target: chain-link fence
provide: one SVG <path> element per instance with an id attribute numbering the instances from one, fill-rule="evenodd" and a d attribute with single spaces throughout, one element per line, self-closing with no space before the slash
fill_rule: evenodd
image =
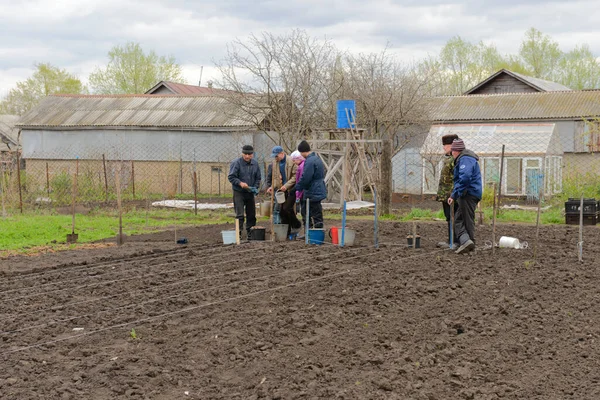
<path id="1" fill-rule="evenodd" d="M 73 148 L 69 147 L 34 153 L 19 159 L 16 152 L 2 154 L 1 175 L 2 201 L 5 209 L 42 207 L 49 208 L 63 207 L 72 205 L 75 192 L 75 203 L 86 206 L 111 205 L 117 198 L 117 181 L 120 186 L 120 195 L 124 201 L 129 201 L 200 198 L 218 202 L 231 201 L 232 189 L 228 176 L 231 161 L 241 155 L 242 142 L 233 141 L 218 143 L 177 142 L 168 146 L 148 144 L 125 145 L 118 148 L 94 146 Z M 270 153 L 260 150 L 254 153 L 264 175 L 266 165 L 271 162 Z M 85 153 L 84 157 L 72 156 Z"/>
<path id="2" fill-rule="evenodd" d="M 231 161 L 240 155 L 242 144 L 255 143 L 255 157 L 264 172 L 270 160 L 270 151 L 274 143 L 269 141 L 257 146 L 252 135 L 221 135 L 221 138 L 208 137 L 200 142 L 183 140 L 157 143 L 129 143 L 123 140 L 121 146 L 84 143 L 47 147 L 42 151 L 24 151 L 21 159 L 15 151 L 0 154 L 0 192 L 3 210 L 30 209 L 38 207 L 54 208 L 72 205 L 74 192 L 76 204 L 90 206 L 115 204 L 117 192 L 116 185 L 118 173 L 123 201 L 133 201 L 198 198 L 203 201 L 231 201 L 231 186 L 227 177 Z M 557 124 L 436 125 L 401 148 L 396 148 L 392 160 L 392 209 L 426 208 L 439 211 L 440 206 L 436 198 L 444 154 L 441 136 L 454 133 L 463 139 L 467 148 L 478 155 L 483 183 L 483 206 L 491 206 L 494 191 L 500 192 L 503 204 L 532 204 L 540 199 L 558 206 L 569 198 L 600 198 L 600 156 L 597 152 L 597 138 L 584 138 L 563 132 Z M 357 168 L 361 163 L 373 167 L 373 161 L 382 155 L 376 152 L 353 160 L 345 174 L 364 173 L 368 168 Z M 346 189 L 349 194 L 360 194 L 369 199 L 372 184 L 378 181 L 364 178 L 350 182 L 363 182 L 364 187 Z M 333 145 L 321 142 L 313 145 L 315 149 L 335 154 L 345 151 L 345 143 Z M 331 192 L 329 201 L 339 201 L 339 193 Z M 323 154 L 333 167 L 336 163 L 332 155 Z M 336 178 L 341 189 L 342 178 Z M 361 148 L 354 143 L 354 152 Z"/>
<path id="3" fill-rule="evenodd" d="M 494 192 L 499 194 L 503 205 L 526 206 L 539 203 L 540 198 L 544 203 L 559 207 L 570 198 L 600 198 L 600 154 L 594 151 L 598 144 L 598 140 L 585 132 L 572 132 L 556 123 L 523 124 L 435 125 L 426 134 L 414 139 L 406 146 L 398 150 L 392 159 L 394 203 L 398 207 L 439 209 L 437 195 L 444 155 L 442 135 L 456 134 L 463 140 L 467 148 L 477 155 L 482 178 L 483 190 L 482 206 L 492 206 Z"/>

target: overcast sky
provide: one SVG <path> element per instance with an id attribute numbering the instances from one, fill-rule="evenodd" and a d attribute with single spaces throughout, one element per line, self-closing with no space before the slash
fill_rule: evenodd
<path id="1" fill-rule="evenodd" d="M 17 82 L 30 76 L 35 62 L 48 62 L 75 74 L 85 82 L 95 67 L 107 65 L 107 51 L 112 47 L 131 41 L 140 43 L 146 51 L 153 50 L 160 55 L 173 55 L 182 66 L 188 83 L 197 84 L 200 76 L 200 67 L 205 66 L 201 82 L 216 78 L 213 60 L 223 57 L 225 45 L 235 39 L 263 32 L 286 33 L 294 28 L 305 29 L 312 37 L 332 39 L 340 49 L 358 52 L 381 51 L 386 45 L 404 61 L 416 61 L 430 54 L 436 55 L 447 40 L 456 35 L 472 42 L 482 41 L 495 44 L 501 53 L 516 53 L 525 30 L 534 27 L 553 37 L 563 50 L 571 50 L 576 44 L 587 43 L 596 56 L 600 54 L 600 0 L 547 2 L 531 0 L 478 1 L 388 0 L 211 0 L 0 0 L 0 96 L 4 96 Z"/>

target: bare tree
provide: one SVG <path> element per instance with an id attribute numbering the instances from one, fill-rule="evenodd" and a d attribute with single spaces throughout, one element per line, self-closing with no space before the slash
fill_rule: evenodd
<path id="1" fill-rule="evenodd" d="M 223 77 L 215 83 L 220 87 L 229 90 L 228 99 L 247 112 L 248 118 L 258 129 L 262 130 L 275 142 L 290 150 L 294 148 L 300 140 L 319 127 L 331 125 L 334 120 L 334 102 L 341 85 L 336 79 L 336 68 L 339 58 L 335 46 L 327 40 L 315 40 L 302 31 L 294 30 L 289 35 L 279 36 L 266 32 L 259 36 L 252 35 L 246 40 L 237 40 L 228 46 L 226 57 L 216 64 Z"/>

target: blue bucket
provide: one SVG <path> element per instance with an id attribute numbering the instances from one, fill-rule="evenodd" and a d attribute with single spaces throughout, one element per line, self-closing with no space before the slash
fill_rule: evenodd
<path id="1" fill-rule="evenodd" d="M 324 243 L 325 237 L 325 230 L 323 229 L 309 229 L 308 232 L 308 243 L 311 244 L 320 245 Z"/>

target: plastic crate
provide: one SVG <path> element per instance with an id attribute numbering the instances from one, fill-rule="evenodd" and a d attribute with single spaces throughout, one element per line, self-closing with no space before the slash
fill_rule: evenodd
<path id="1" fill-rule="evenodd" d="M 597 223 L 598 217 L 597 213 L 592 215 L 583 215 L 583 225 L 596 225 Z M 579 225 L 580 219 L 580 218 L 579 214 L 568 214 L 565 216 L 566 220 L 566 224 L 571 225 Z"/>
<path id="2" fill-rule="evenodd" d="M 596 215 L 600 212 L 599 202 L 594 199 L 584 199 L 583 206 L 583 215 Z M 565 213 L 568 215 L 579 215 L 580 211 L 581 199 L 570 199 L 565 203 Z"/>

